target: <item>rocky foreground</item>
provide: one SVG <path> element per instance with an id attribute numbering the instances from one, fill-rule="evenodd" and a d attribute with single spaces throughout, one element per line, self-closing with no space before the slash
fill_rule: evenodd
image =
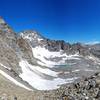
<path id="1" fill-rule="evenodd" d="M 12 99 L 8 97 L 10 97 L 11 96 L 6 93 L 2 93 L 4 94 L 0 95 L 0 100 L 100 100 L 100 73 L 96 73 L 90 77 L 81 79 L 81 80 L 74 83 L 61 86 L 60 88 L 55 90 L 49 91 L 34 91 L 33 93 L 31 92 L 28 93 L 27 91 L 27 98 L 26 96 L 24 97 L 19 96 L 21 95 L 17 96 L 19 95 L 16 96 L 12 95 Z"/>
<path id="2" fill-rule="evenodd" d="M 48 97 L 44 97 L 47 98 L 49 99 L 47 99 L 43 99 L 46 100 L 96 100 L 100 100 L 100 73 L 96 73 L 92 76 L 87 78 L 82 79 L 81 81 L 77 82 L 74 83 L 69 85 L 65 85 L 58 89 L 52 92 L 50 94 L 48 93 L 50 92 L 46 93 L 50 95 L 48 95 Z M 50 97 L 52 97 L 52 99 L 50 98 L 50 99 L 48 98 Z M 54 95 L 55 97 L 55 98 L 53 97 Z"/>

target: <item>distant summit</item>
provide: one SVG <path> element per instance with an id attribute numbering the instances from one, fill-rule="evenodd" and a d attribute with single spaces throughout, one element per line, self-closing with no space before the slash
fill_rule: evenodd
<path id="1" fill-rule="evenodd" d="M 8 33 L 13 32 L 11 28 L 6 22 L 3 18 L 3 17 L 0 16 L 0 31 L 5 32 L 10 32 Z"/>
<path id="2" fill-rule="evenodd" d="M 6 23 L 2 17 L 0 15 L 0 24 L 5 24 Z"/>

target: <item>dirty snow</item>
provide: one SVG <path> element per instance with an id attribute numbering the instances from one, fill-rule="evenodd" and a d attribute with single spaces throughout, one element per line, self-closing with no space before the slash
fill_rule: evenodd
<path id="1" fill-rule="evenodd" d="M 72 82 L 76 79 L 77 79 L 77 77 L 65 79 L 60 79 L 62 78 L 57 77 L 52 80 L 48 80 L 41 77 L 43 76 L 40 76 L 36 73 L 34 71 L 34 66 L 33 66 L 33 70 L 29 69 L 32 67 L 32 65 L 30 65 L 27 61 L 23 60 L 22 59 L 19 63 L 19 65 L 20 65 L 22 69 L 22 73 L 19 75 L 23 80 L 28 82 L 30 85 L 36 89 L 41 90 L 50 90 L 55 89 L 59 87 L 59 85 L 67 83 L 71 83 Z M 49 72 L 49 74 L 53 72 L 51 71 L 46 69 L 47 73 L 46 71 L 47 75 Z M 37 70 L 40 71 L 41 70 L 38 66 Z M 45 72 L 45 71 L 43 68 L 42 70 Z"/>
<path id="2" fill-rule="evenodd" d="M 56 65 L 60 65 L 65 63 L 65 60 L 71 59 L 75 59 L 79 60 L 80 59 L 78 54 L 70 55 L 66 55 L 66 53 L 62 53 L 62 51 L 58 52 L 52 52 L 48 50 L 43 47 L 37 46 L 39 47 L 32 48 L 32 50 L 34 57 L 40 60 L 42 62 L 38 62 L 38 64 L 43 63 L 41 64 L 49 67 L 54 67 Z M 63 59 L 58 62 L 49 60 L 51 59 L 49 58 L 57 58 L 55 57 L 59 57 Z"/>

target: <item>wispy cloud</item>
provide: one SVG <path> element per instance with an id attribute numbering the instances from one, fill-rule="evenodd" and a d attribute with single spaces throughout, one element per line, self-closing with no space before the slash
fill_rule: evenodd
<path id="1" fill-rule="evenodd" d="M 100 41 L 91 41 L 84 44 L 91 45 L 92 45 L 100 43 Z"/>

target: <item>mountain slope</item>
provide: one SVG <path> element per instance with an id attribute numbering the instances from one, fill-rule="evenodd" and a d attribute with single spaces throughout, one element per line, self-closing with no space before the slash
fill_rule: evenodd
<path id="1" fill-rule="evenodd" d="M 51 40 L 44 37 L 39 34 L 38 32 L 29 30 L 27 31 L 20 32 L 18 36 L 1 17 L 0 19 L 0 75 L 6 79 L 8 84 L 12 84 L 16 87 L 22 88 L 26 91 L 46 90 L 51 90 L 59 88 L 61 85 L 71 83 L 82 78 L 84 75 L 84 77 L 89 76 L 95 73 L 95 72 L 99 72 L 100 68 L 99 47 L 99 45 L 84 45 L 80 43 L 71 44 L 66 42 L 62 40 Z M 1 80 L 4 81 L 5 84 L 5 80 Z"/>
<path id="2" fill-rule="evenodd" d="M 89 46 L 83 45 L 79 43 L 73 44 L 72 45 L 63 41 L 60 41 L 50 40 L 43 37 L 37 32 L 33 31 L 23 31 L 25 32 L 21 32 L 18 41 L 24 40 L 23 41 L 22 45 L 19 41 L 19 45 L 21 44 L 22 46 L 20 46 L 22 48 L 22 52 L 24 52 L 24 58 L 20 63 L 21 68 L 22 66 L 23 72 L 21 75 L 21 78 L 26 81 L 31 85 L 34 87 L 39 90 L 46 90 L 53 89 L 57 88 L 61 84 L 69 83 L 74 81 L 74 79 L 77 79 L 82 77 L 83 76 L 91 75 L 92 74 L 98 71 L 100 65 L 99 64 L 99 58 L 94 55 L 89 48 Z M 33 77 L 33 80 L 28 77 L 28 74 Z M 37 81 L 35 82 L 31 82 L 35 80 Z M 28 66 L 28 68 L 24 67 L 27 66 Z M 41 85 L 39 84 L 36 83 L 41 83 Z M 27 58 L 26 56 L 27 54 Z M 31 72 L 30 70 L 31 68 Z"/>

